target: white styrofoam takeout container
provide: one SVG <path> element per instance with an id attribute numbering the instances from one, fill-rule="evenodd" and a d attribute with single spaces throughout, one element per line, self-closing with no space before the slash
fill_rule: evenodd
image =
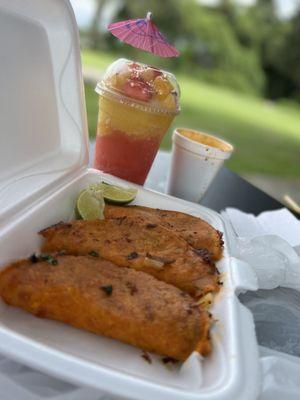
<path id="1" fill-rule="evenodd" d="M 0 0 L 0 85 L 1 89 L 0 102 L 0 266 L 39 250 L 41 239 L 37 234 L 39 230 L 58 221 L 70 219 L 78 192 L 90 183 L 100 181 L 104 176 L 106 181 L 122 184 L 127 184 L 116 178 L 88 168 L 88 142 L 77 27 L 69 2 L 65 0 Z M 203 207 L 140 188 L 135 203 L 160 208 L 179 210 L 201 217 L 223 232 L 225 243 L 224 258 L 217 264 L 224 280 L 224 286 L 215 301 L 212 312 L 216 321 L 212 333 L 214 347 L 212 355 L 203 360 L 194 352 L 182 366 L 167 368 L 157 356 L 152 356 L 152 364 L 146 363 L 141 357 L 141 350 L 113 340 L 85 332 L 54 321 L 39 319 L 21 310 L 0 303 L 0 352 L 40 370 L 76 383 L 93 387 L 112 396 L 130 399 L 181 399 L 239 400 L 255 399 L 259 391 L 259 374 L 258 352 L 251 313 L 237 300 L 237 293 L 241 290 L 255 290 L 257 286 L 251 268 L 230 256 L 230 241 L 221 218 L 217 213 Z"/>

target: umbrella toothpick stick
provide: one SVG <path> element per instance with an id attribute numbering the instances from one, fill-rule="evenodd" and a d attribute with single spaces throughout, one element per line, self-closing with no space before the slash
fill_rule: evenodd
<path id="1" fill-rule="evenodd" d="M 146 16 L 146 20 L 149 21 L 153 20 L 152 19 L 152 14 L 153 16 L 152 12 L 148 11 Z"/>

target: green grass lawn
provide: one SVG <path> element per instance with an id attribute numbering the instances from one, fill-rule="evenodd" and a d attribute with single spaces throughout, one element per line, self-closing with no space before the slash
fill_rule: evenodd
<path id="1" fill-rule="evenodd" d="M 213 132 L 234 144 L 236 149 L 234 154 L 227 164 L 235 172 L 266 173 L 283 176 L 300 177 L 300 108 L 293 106 L 274 104 L 261 99 L 245 96 L 220 87 L 214 86 L 179 73 L 177 77 L 181 87 L 181 113 L 177 117 L 161 145 L 161 149 L 170 149 L 172 129 L 176 126 L 181 126 L 195 128 Z M 85 88 L 90 137 L 94 137 L 96 128 L 98 100 L 97 95 L 89 84 Z M 111 54 L 86 51 L 82 53 L 83 65 L 94 67 L 103 71 L 113 59 Z"/>

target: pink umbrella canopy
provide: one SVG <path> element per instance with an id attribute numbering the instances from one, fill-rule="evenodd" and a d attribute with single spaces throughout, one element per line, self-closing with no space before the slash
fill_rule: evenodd
<path id="1" fill-rule="evenodd" d="M 169 44 L 163 34 L 158 29 L 152 21 L 152 13 L 148 11 L 146 18 L 142 19 L 129 20 L 113 23 L 108 26 L 108 30 L 116 37 L 122 41 L 131 45 L 136 48 L 138 48 L 162 57 L 178 57 L 180 53 L 175 47 Z"/>

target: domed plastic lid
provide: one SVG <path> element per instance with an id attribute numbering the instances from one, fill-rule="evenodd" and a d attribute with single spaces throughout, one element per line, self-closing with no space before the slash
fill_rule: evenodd
<path id="1" fill-rule="evenodd" d="M 172 113 L 177 114 L 180 110 L 179 100 L 180 96 L 180 91 L 179 86 L 174 75 L 170 73 L 148 65 L 124 59 L 119 59 L 109 66 L 103 78 L 98 84 L 96 88 L 97 93 L 113 97 L 131 106 L 141 108 L 148 112 L 161 113 Z"/>

